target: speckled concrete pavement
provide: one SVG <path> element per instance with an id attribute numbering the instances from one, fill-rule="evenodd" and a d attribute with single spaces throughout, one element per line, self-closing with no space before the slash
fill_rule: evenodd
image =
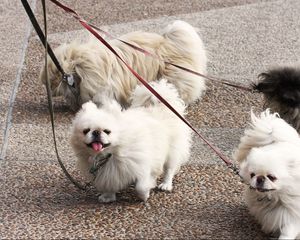
<path id="1" fill-rule="evenodd" d="M 261 232 L 259 227 L 248 213 L 242 197 L 243 186 L 239 181 L 210 150 L 195 135 L 191 160 L 175 178 L 173 193 L 166 193 L 154 190 L 148 202 L 143 204 L 137 200 L 131 188 L 118 194 L 118 202 L 111 204 L 98 204 L 93 193 L 86 194 L 76 190 L 65 177 L 56 162 L 51 136 L 45 91 L 37 80 L 43 59 L 43 50 L 26 17 L 19 1 L 4 0 L 0 4 L 0 47 L 2 56 L 1 60 L 0 95 L 0 181 L 2 188 L 0 195 L 0 239 L 41 238 L 45 239 L 78 238 L 153 238 L 216 239 L 264 239 L 268 237 Z M 146 30 L 159 32 L 166 24 L 175 19 L 182 19 L 197 27 L 208 51 L 209 59 L 208 72 L 212 75 L 232 79 L 237 82 L 247 84 L 256 79 L 258 73 L 275 64 L 287 63 L 297 61 L 300 53 L 300 5 L 298 0 L 278 0 L 274 1 L 252 0 L 216 0 L 200 1 L 196 0 L 154 1 L 123 0 L 99 1 L 67 0 L 66 3 L 73 7 L 89 21 L 108 30 L 117 35 L 134 30 Z M 203 99 L 189 107 L 188 118 L 190 122 L 229 156 L 239 140 L 248 119 L 251 106 L 256 111 L 261 111 L 263 105 L 261 96 L 222 86 L 208 82 L 208 89 Z M 78 24 L 48 2 L 49 34 L 50 43 L 54 46 L 73 39 L 86 37 L 86 33 Z M 74 157 L 68 142 L 70 124 L 73 114 L 61 99 L 55 99 L 55 105 L 57 134 L 60 154 L 70 171 L 76 178 L 80 177 L 74 166 Z M 42 19 L 40 1 L 31 0 L 32 6 L 37 6 L 38 19 Z"/>

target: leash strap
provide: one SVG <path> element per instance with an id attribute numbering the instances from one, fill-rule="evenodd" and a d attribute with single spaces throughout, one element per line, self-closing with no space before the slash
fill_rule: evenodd
<path id="1" fill-rule="evenodd" d="M 79 21 L 81 25 L 85 28 L 91 33 L 115 55 L 129 70 L 150 92 L 154 95 L 166 106 L 179 118 L 191 129 L 215 152 L 224 162 L 228 167 L 232 169 L 235 168 L 231 160 L 224 155 L 222 153 L 218 148 L 214 146 L 204 137 L 183 117 L 160 95 L 137 73 L 126 63 L 112 47 L 112 46 L 99 35 L 77 12 L 70 8 L 64 5 L 56 0 L 49 0 L 61 8 L 66 12 L 72 15 L 75 19 Z"/>
<path id="2" fill-rule="evenodd" d="M 54 120 L 54 114 L 52 100 L 52 96 L 51 92 L 50 83 L 48 76 L 47 61 L 47 53 L 49 53 L 48 49 L 47 38 L 47 22 L 46 9 L 45 0 L 41 0 L 43 7 L 44 26 L 45 32 L 44 38 L 45 54 L 45 67 L 46 85 L 48 102 L 48 106 L 50 114 L 52 130 L 52 132 L 54 143 L 55 150 L 57 159 L 59 164 L 67 178 L 78 188 L 82 190 L 87 190 L 86 186 L 81 185 L 81 184 L 74 179 L 69 173 L 65 167 L 60 157 L 58 152 L 56 138 Z M 22 0 L 23 3 L 27 0 Z"/>
<path id="3" fill-rule="evenodd" d="M 47 51 L 52 60 L 59 71 L 64 77 L 65 73 L 61 66 L 60 65 L 49 44 L 46 40 L 46 38 L 38 23 L 32 10 L 27 0 L 21 0 L 21 1 L 26 12 L 37 34 L 44 47 L 48 49 Z"/>

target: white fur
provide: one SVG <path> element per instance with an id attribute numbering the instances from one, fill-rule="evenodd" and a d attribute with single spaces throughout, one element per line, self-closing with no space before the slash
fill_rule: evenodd
<path id="1" fill-rule="evenodd" d="M 161 61 L 143 54 L 122 43 L 117 40 L 113 40 L 109 42 L 112 46 L 131 67 L 147 81 L 154 81 L 163 77 L 176 86 L 181 98 L 187 103 L 191 103 L 200 97 L 205 89 L 205 83 L 203 78 L 197 76 L 176 68 L 163 62 L 167 61 L 205 74 L 207 61 L 205 50 L 202 41 L 196 32 L 194 28 L 187 23 L 182 21 L 175 21 L 166 28 L 161 36 L 155 33 L 137 32 L 133 32 L 122 36 L 121 39 L 147 50 L 157 55 Z M 133 74 L 117 59 L 115 55 L 96 39 L 93 36 L 90 41 L 83 43 L 77 41 L 59 46 L 55 51 L 57 57 L 66 73 L 75 74 L 75 79 L 80 81 L 80 104 L 92 100 L 96 102 L 102 95 L 114 97 L 121 105 L 126 107 L 130 104 L 129 99 L 135 87 L 139 82 Z M 51 80 L 51 88 L 54 95 L 63 95 L 70 104 L 73 109 L 79 108 L 76 104 L 76 100 L 68 88 L 66 84 L 61 84 L 61 77 L 50 58 L 48 64 L 49 79 Z M 40 75 L 41 82 L 45 83 L 45 73 L 43 68 Z"/>
<path id="2" fill-rule="evenodd" d="M 91 133 L 95 129 L 101 131 L 101 141 L 112 144 L 104 149 L 100 154 L 112 153 L 111 159 L 97 173 L 94 184 L 98 191 L 102 194 L 98 201 L 107 202 L 116 200 L 115 193 L 125 188 L 134 183 L 137 194 L 142 200 L 146 201 L 149 196 L 150 190 L 156 186 L 156 180 L 165 169 L 165 175 L 162 183 L 159 187 L 163 190 L 172 190 L 172 179 L 182 164 L 188 160 L 190 153 L 190 131 L 186 125 L 182 122 L 160 102 L 153 102 L 147 107 L 143 106 L 143 100 L 139 103 L 139 99 L 144 99 L 145 95 L 151 96 L 150 92 L 144 92 L 139 88 L 134 92 L 133 100 L 137 105 L 122 112 L 120 106 L 114 100 L 104 99 L 102 109 L 98 109 L 94 103 L 90 102 L 83 104 L 82 109 L 76 116 L 74 120 L 71 141 L 72 146 L 78 158 L 78 165 L 83 174 L 89 179 L 93 178 L 89 173 L 92 164 L 87 159 L 99 154 L 85 145 L 92 141 L 88 134 L 83 135 L 83 129 L 89 128 Z M 184 114 L 185 107 L 174 86 L 164 81 L 151 84 L 156 90 L 169 88 L 169 91 L 165 91 L 165 97 L 176 106 L 180 114 Z M 103 130 L 108 129 L 112 132 L 107 135 Z"/>
<path id="3" fill-rule="evenodd" d="M 280 239 L 294 239 L 300 236 L 300 139 L 295 129 L 288 124 L 276 114 L 272 114 L 267 110 L 257 117 L 252 113 L 252 123 L 250 129 L 245 130 L 245 135 L 241 138 L 241 142 L 234 156 L 236 160 L 240 162 L 240 174 L 248 185 L 245 195 L 246 201 L 250 211 L 262 226 L 262 230 L 267 233 L 273 233 L 280 232 Z M 261 178 L 263 178 L 263 183 L 259 184 Z"/>

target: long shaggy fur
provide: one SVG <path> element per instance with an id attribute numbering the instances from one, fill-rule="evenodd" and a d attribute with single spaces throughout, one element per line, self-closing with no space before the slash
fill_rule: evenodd
<path id="1" fill-rule="evenodd" d="M 205 50 L 201 39 L 192 26 L 185 22 L 181 21 L 176 21 L 167 27 L 161 35 L 155 33 L 139 32 L 133 32 L 122 36 L 121 39 L 139 47 L 143 48 L 159 56 L 161 62 L 155 59 L 137 51 L 117 40 L 113 40 L 109 42 L 111 45 L 130 66 L 146 80 L 150 82 L 158 79 L 162 77 L 166 79 L 176 87 L 181 98 L 187 103 L 191 103 L 200 97 L 205 89 L 205 84 L 204 79 L 164 63 L 166 61 L 203 73 L 205 73 L 207 60 Z M 138 83 L 138 81 L 130 71 L 118 60 L 116 56 L 96 39 L 93 36 L 88 42 L 82 43 L 75 41 L 69 44 L 63 44 L 56 49 L 55 53 L 65 72 L 75 76 L 77 90 L 80 94 L 79 105 L 90 100 L 96 102 L 104 95 L 115 98 L 122 106 L 127 107 L 130 103 L 129 99 L 133 90 Z M 49 77 L 51 81 L 51 88 L 54 96 L 62 95 L 74 110 L 79 107 L 73 94 L 68 88 L 66 84 L 61 84 L 61 76 L 50 58 L 48 64 Z M 45 73 L 43 68 L 40 75 L 41 82 L 45 83 Z"/>
<path id="2" fill-rule="evenodd" d="M 300 139 L 296 130 L 279 117 L 277 113 L 271 114 L 269 108 L 258 117 L 251 113 L 251 127 L 245 131 L 245 135 L 241 139 L 241 141 L 234 155 L 234 159 L 240 163 L 240 174 L 244 180 L 251 188 L 247 187 L 245 193 L 246 204 L 248 205 L 250 212 L 262 226 L 262 230 L 267 233 L 280 233 L 280 239 L 294 239 L 300 236 L 300 150 Z"/>
<path id="3" fill-rule="evenodd" d="M 278 112 L 280 116 L 293 126 L 300 133 L 300 69 L 295 67 L 278 67 L 267 72 L 260 74 L 260 79 L 258 83 L 254 85 L 254 89 L 264 94 L 266 102 L 266 106 L 272 109 L 273 112 Z"/>
<path id="4" fill-rule="evenodd" d="M 74 119 L 71 140 L 71 144 L 78 158 L 78 167 L 86 178 L 91 179 L 92 177 L 89 171 L 93 164 L 89 159 L 95 159 L 99 156 L 111 153 L 112 157 L 103 167 L 98 170 L 94 181 L 94 185 L 101 194 L 98 201 L 105 202 L 116 201 L 115 193 L 134 183 L 138 197 L 145 201 L 148 199 L 150 190 L 156 186 L 157 179 L 164 171 L 164 177 L 163 181 L 159 186 L 160 189 L 170 191 L 172 190 L 172 181 L 173 177 L 180 168 L 180 166 L 188 160 L 190 153 L 190 142 L 191 134 L 189 129 L 171 112 L 161 103 L 157 101 L 148 102 L 143 100 L 151 98 L 151 93 L 143 90 L 140 86 L 134 93 L 133 101 L 136 105 L 122 112 L 119 103 L 109 99 L 103 100 L 103 105 L 100 109 L 92 102 L 85 103 Z M 184 114 L 185 106 L 183 102 L 179 97 L 178 93 L 175 87 L 164 80 L 158 83 L 152 83 L 152 86 L 159 92 L 164 91 L 166 97 L 180 114 Z M 95 140 L 95 130 L 99 134 Z M 92 142 L 97 147 L 90 148 Z M 146 102 L 148 106 L 143 106 Z"/>

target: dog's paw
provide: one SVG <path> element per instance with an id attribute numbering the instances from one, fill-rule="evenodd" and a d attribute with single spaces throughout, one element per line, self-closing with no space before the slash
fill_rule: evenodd
<path id="1" fill-rule="evenodd" d="M 102 203 L 107 203 L 116 201 L 116 197 L 115 193 L 105 193 L 101 194 L 98 198 L 98 201 Z"/>
<path id="2" fill-rule="evenodd" d="M 165 182 L 161 183 L 158 187 L 158 189 L 159 189 L 163 191 L 172 191 L 173 188 L 172 183 L 166 183 Z"/>
<path id="3" fill-rule="evenodd" d="M 140 199 L 145 202 L 147 201 L 150 195 L 150 191 L 145 191 L 141 192 L 137 192 L 139 193 L 137 194 L 139 199 Z"/>

